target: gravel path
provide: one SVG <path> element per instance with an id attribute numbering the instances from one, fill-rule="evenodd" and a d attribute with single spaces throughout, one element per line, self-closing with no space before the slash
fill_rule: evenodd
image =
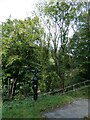
<path id="1" fill-rule="evenodd" d="M 90 100 L 86 99 L 79 99 L 77 100 L 72 103 L 61 108 L 58 108 L 55 110 L 54 111 L 45 113 L 44 116 L 47 118 L 85 118 L 83 117 L 88 116 L 89 112 L 88 114 L 89 110 L 88 111 L 89 107 Z"/>

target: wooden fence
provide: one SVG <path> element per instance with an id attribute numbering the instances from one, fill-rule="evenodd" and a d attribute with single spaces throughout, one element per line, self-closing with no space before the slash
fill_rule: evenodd
<path id="1" fill-rule="evenodd" d="M 80 82 L 76 84 L 71 85 L 64 88 L 64 90 L 62 89 L 60 89 L 49 92 L 42 94 L 43 95 L 53 95 L 59 93 L 61 95 L 67 93 L 71 91 L 74 91 L 82 88 L 82 87 L 86 88 L 84 87 L 89 87 L 90 83 L 90 80 L 85 80 L 87 81 Z M 39 96 L 41 96 L 40 94 Z"/>

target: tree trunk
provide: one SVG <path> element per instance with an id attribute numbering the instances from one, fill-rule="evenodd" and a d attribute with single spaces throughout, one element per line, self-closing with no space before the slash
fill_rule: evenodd
<path id="1" fill-rule="evenodd" d="M 8 83 L 8 96 L 9 100 L 12 100 L 15 92 L 16 80 L 17 79 L 13 79 L 12 83 L 9 82 L 11 82 L 9 78 Z"/>

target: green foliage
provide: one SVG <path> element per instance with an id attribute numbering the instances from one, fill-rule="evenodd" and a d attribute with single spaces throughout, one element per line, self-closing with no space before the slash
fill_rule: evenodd
<path id="1" fill-rule="evenodd" d="M 76 79 L 77 77 L 77 82 L 80 81 L 87 80 L 85 79 L 90 79 L 89 71 L 90 69 L 90 57 L 89 59 L 90 55 L 89 56 L 90 49 L 90 45 L 88 44 L 90 44 L 89 40 L 90 36 L 88 22 L 88 18 L 89 14 L 85 12 L 84 13 L 79 15 L 79 18 L 76 19 L 79 19 L 79 22 L 77 27 L 78 31 L 74 33 L 76 34 L 73 35 L 73 37 L 70 41 L 70 42 L 69 46 L 70 44 L 69 50 L 73 57 L 74 63 L 74 69 L 78 69 L 78 71 L 75 77 Z M 75 81 L 74 79 L 73 81 Z"/>
<path id="2" fill-rule="evenodd" d="M 2 74 L 3 92 L 3 96 L 10 98 L 20 99 L 21 95 L 23 97 L 21 98 L 27 97 L 32 94 L 32 84 L 31 80 L 32 78 L 32 74 L 30 73 L 30 69 L 34 69 L 37 68 L 41 70 L 41 71 L 38 75 L 39 92 L 46 92 L 59 88 L 63 88 L 63 91 L 65 86 L 82 81 L 88 79 L 90 79 L 90 73 L 89 75 L 90 67 L 90 54 L 89 56 L 90 48 L 90 40 L 89 42 L 90 34 L 90 27 L 89 23 L 90 19 L 90 11 L 87 12 L 86 7 L 87 9 L 87 4 L 78 3 L 62 1 L 55 1 L 53 0 L 43 5 L 42 3 L 43 8 L 39 7 L 40 13 L 40 19 L 36 16 L 32 18 L 28 18 L 24 20 L 16 20 L 18 19 L 10 20 L 12 19 L 7 19 L 7 21 L 2 23 L 2 29 L 0 33 L 0 35 L 2 31 L 2 51 L 0 48 L 0 55 L 2 58 Z M 74 33 L 73 34 L 72 38 L 69 38 L 69 35 L 71 27 L 72 27 Z M 0 41 L 1 43 L 1 39 L 0 37 Z"/>
<path id="3" fill-rule="evenodd" d="M 41 61 L 37 58 L 39 58 L 38 54 L 40 49 L 40 47 L 35 44 L 36 40 L 40 41 L 43 33 L 43 29 L 41 27 L 39 23 L 39 20 L 37 16 L 32 19 L 28 18 L 23 21 L 21 20 L 12 20 L 8 19 L 5 23 L 2 24 L 2 37 L 3 41 L 2 46 L 2 60 L 3 80 L 3 89 L 6 85 L 8 89 L 9 88 L 11 84 L 17 86 L 14 84 L 22 84 L 21 86 L 29 85 L 31 77 L 26 69 L 29 68 L 29 70 L 35 68 L 35 66 L 32 62 L 32 61 L 37 62 Z M 11 83 L 11 79 L 12 81 L 14 83 Z M 18 86 L 17 89 L 19 89 Z M 24 91 L 26 90 L 25 88 Z M 30 92 L 29 90 L 28 93 Z M 10 94 L 12 93 L 7 93 Z M 26 68 L 24 67 L 28 67 Z M 14 89 L 16 89 L 15 87 Z M 23 84 L 24 83 L 26 84 Z"/>

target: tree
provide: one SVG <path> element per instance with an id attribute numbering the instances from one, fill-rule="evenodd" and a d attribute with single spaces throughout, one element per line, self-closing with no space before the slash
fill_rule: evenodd
<path id="1" fill-rule="evenodd" d="M 46 31 L 46 40 L 45 38 L 47 45 L 49 42 L 49 48 L 51 55 L 52 59 L 54 60 L 55 66 L 55 71 L 57 75 L 57 79 L 60 81 L 61 80 L 62 87 L 64 90 L 65 78 L 64 79 L 65 74 L 66 64 L 65 59 L 66 59 L 68 55 L 67 54 L 68 50 L 67 52 L 67 45 L 69 40 L 68 36 L 69 32 L 69 27 L 70 29 L 71 24 L 74 20 L 75 19 L 74 16 L 75 18 L 77 8 L 75 4 L 70 2 L 69 3 L 65 2 L 52 1 L 47 4 L 46 3 L 43 9 L 42 8 L 43 13 L 42 14 L 41 19 L 44 18 L 43 21 L 46 21 L 43 23 L 45 27 L 44 27 Z"/>
<path id="2" fill-rule="evenodd" d="M 8 98 L 11 99 L 12 99 L 15 94 L 15 92 L 19 90 L 20 92 L 20 87 L 22 90 L 22 86 L 29 85 L 29 88 L 27 89 L 31 89 L 31 80 L 30 82 L 31 77 L 29 71 L 30 73 L 30 69 L 32 69 L 36 66 L 35 65 L 32 61 L 37 62 L 37 64 L 40 60 L 38 55 L 40 47 L 36 44 L 35 45 L 36 41 L 40 41 L 43 33 L 43 29 L 41 27 L 39 23 L 39 20 L 37 16 L 32 19 L 28 18 L 23 21 L 24 20 L 13 20 L 9 19 L 5 22 L 2 25 L 2 41 L 3 39 L 2 48 L 2 61 L 3 81 L 2 79 L 3 85 L 3 91 L 5 87 L 6 89 L 6 94 L 8 94 Z M 25 89 L 24 88 L 24 92 L 26 95 L 27 91 L 25 93 Z M 29 91 L 30 93 L 30 90 Z"/>
<path id="3" fill-rule="evenodd" d="M 90 29 L 89 20 L 90 22 L 89 18 L 90 20 L 89 15 L 90 17 L 89 8 L 87 12 L 87 4 L 86 2 L 83 6 L 82 4 L 84 10 L 85 11 L 81 12 L 77 18 L 77 27 L 76 25 L 77 29 L 73 31 L 75 31 L 75 32 L 72 39 L 71 38 L 69 45 L 72 47 L 70 48 L 69 49 L 70 53 L 71 53 L 74 59 L 74 69 L 77 69 L 78 71 L 75 77 L 77 77 L 77 81 L 76 82 L 84 80 L 90 79 L 89 70 L 90 72 L 90 54 L 89 56 L 90 48 L 90 42 L 89 40 L 90 36 L 90 32 L 89 27 Z M 75 83 L 75 80 L 74 81 Z"/>

